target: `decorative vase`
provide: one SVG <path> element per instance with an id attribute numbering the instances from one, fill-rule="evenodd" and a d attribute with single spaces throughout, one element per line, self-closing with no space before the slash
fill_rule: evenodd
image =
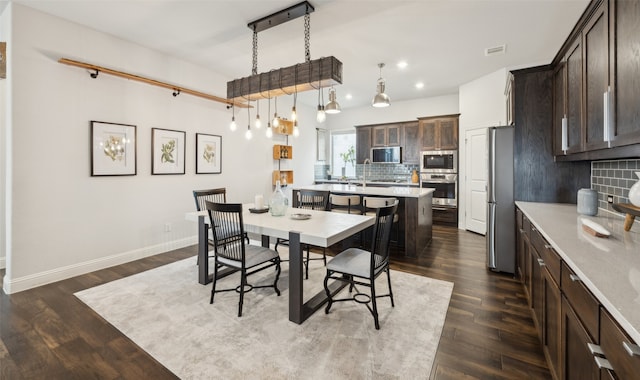
<path id="1" fill-rule="evenodd" d="M 412 183 L 418 183 L 419 181 L 419 177 L 417 173 L 417 170 L 413 170 L 412 176 L 411 177 Z"/>
<path id="2" fill-rule="evenodd" d="M 342 177 L 345 178 L 346 176 L 346 167 L 342 167 L 341 169 Z"/>
<path id="3" fill-rule="evenodd" d="M 629 191 L 629 196 L 628 196 L 630 203 L 637 207 L 640 207 L 640 181 L 638 181 L 633 185 L 632 185 Z M 639 172 L 635 172 L 635 174 L 640 180 L 640 170 Z"/>
<path id="4" fill-rule="evenodd" d="M 275 189 L 270 201 L 270 211 L 272 216 L 281 216 L 285 215 L 286 209 L 288 204 L 288 200 L 282 191 L 280 184 L 280 180 L 276 181 Z"/>

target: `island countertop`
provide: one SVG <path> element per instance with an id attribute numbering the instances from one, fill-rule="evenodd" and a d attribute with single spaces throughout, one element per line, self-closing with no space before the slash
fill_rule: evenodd
<path id="1" fill-rule="evenodd" d="M 367 196 L 371 195 L 376 196 L 411 198 L 418 198 L 428 196 L 434 192 L 434 188 L 422 188 L 393 186 L 391 187 L 359 186 L 339 184 L 316 184 L 318 185 L 298 186 L 294 186 L 293 190 L 317 190 L 330 191 L 331 193 L 352 194 Z"/>

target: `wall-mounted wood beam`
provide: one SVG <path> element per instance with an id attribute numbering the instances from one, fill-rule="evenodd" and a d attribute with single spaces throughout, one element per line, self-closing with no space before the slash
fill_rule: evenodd
<path id="1" fill-rule="evenodd" d="M 7 63 L 6 54 L 6 42 L 0 42 L 0 79 L 5 79 L 6 77 L 6 61 Z"/>
<path id="2" fill-rule="evenodd" d="M 172 90 L 181 94 L 183 93 L 195 96 L 225 104 L 228 106 L 234 105 L 236 107 L 244 108 L 253 107 L 244 102 L 235 101 L 209 94 L 168 83 L 116 70 L 111 69 L 96 65 L 64 58 L 60 58 L 58 62 L 69 65 L 96 71 L 96 73 L 103 73 L 127 79 L 133 80 L 152 85 Z"/>

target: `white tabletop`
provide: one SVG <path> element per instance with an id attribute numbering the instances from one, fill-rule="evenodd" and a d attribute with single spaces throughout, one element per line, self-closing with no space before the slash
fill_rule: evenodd
<path id="1" fill-rule="evenodd" d="M 360 215 L 301 209 L 288 207 L 284 216 L 274 217 L 268 212 L 259 214 L 248 211 L 254 204 L 243 204 L 243 219 L 246 232 L 280 238 L 289 239 L 289 231 L 300 232 L 300 242 L 322 247 L 328 247 L 374 224 L 376 217 Z M 199 212 L 189 212 L 185 214 L 185 219 L 198 222 L 198 216 L 204 216 L 205 223 L 209 224 L 208 216 L 206 211 Z M 311 214 L 310 220 L 294 220 L 289 215 L 297 213 Z"/>
<path id="2" fill-rule="evenodd" d="M 301 190 L 301 189 L 330 191 L 332 193 L 354 194 L 368 196 L 366 195 L 371 195 L 393 197 L 417 198 L 429 195 L 436 189 L 430 188 L 400 187 L 386 187 L 366 186 L 368 187 L 340 184 L 320 184 L 316 185 L 294 187 L 293 190 Z"/>
<path id="3" fill-rule="evenodd" d="M 574 272 L 634 340 L 640 344 L 640 233 L 635 225 L 631 231 L 623 231 L 623 219 L 618 216 L 601 211 L 598 216 L 590 217 L 579 215 L 575 204 L 558 204 L 523 202 L 518 201 L 516 204 Z M 610 238 L 598 238 L 588 234 L 582 230 L 580 218 L 585 218 L 595 221 L 611 232 Z"/>

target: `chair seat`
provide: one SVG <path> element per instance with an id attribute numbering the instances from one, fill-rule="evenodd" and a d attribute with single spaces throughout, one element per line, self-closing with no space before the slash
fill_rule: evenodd
<path id="1" fill-rule="evenodd" d="M 245 245 L 245 268 L 251 268 L 269 261 L 274 259 L 278 256 L 278 252 L 269 248 L 259 246 L 249 245 Z M 218 260 L 221 263 L 228 266 L 237 268 L 241 268 L 241 261 L 231 260 L 223 257 L 219 257 Z"/>
<path id="2" fill-rule="evenodd" d="M 376 216 L 376 212 L 374 211 L 369 211 L 365 213 L 365 215 L 370 216 Z M 398 222 L 399 219 L 398 214 L 394 214 L 393 222 L 395 223 Z"/>
<path id="3" fill-rule="evenodd" d="M 371 252 L 357 248 L 350 248 L 344 251 L 343 251 L 337 255 L 327 263 L 327 270 L 338 272 L 364 278 L 370 278 L 371 258 Z M 378 272 L 384 268 L 382 267 L 378 268 Z"/>

